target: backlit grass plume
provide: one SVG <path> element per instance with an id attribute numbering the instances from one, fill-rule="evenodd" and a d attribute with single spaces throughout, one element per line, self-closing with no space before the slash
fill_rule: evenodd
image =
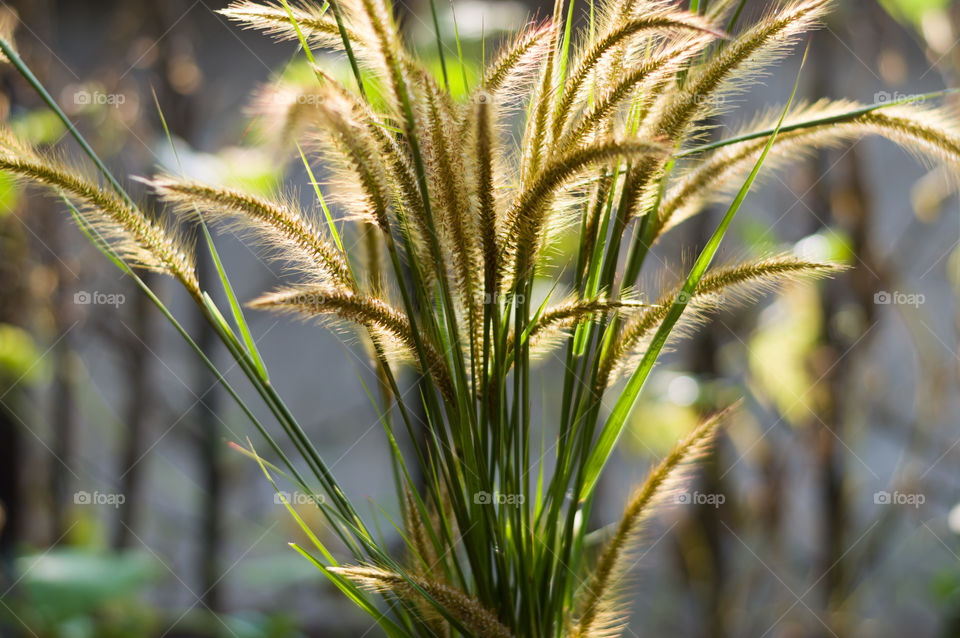
<path id="1" fill-rule="evenodd" d="M 666 345 L 707 319 L 709 313 L 784 283 L 828 275 L 836 266 L 786 254 L 712 268 L 720 241 L 761 169 L 776 169 L 810 151 L 874 134 L 886 137 L 929 162 L 960 162 L 960 130 L 952 113 L 907 99 L 882 105 L 819 101 L 740 120 L 751 123 L 734 136 L 709 140 L 711 122 L 747 84 L 824 18 L 830 0 L 774 1 L 754 24 L 738 25 L 742 1 L 700 0 L 694 13 L 668 0 L 599 0 L 580 34 L 566 20 L 588 8 L 583 0 L 557 0 L 552 15 L 513 34 L 471 85 L 453 92 L 449 79 L 463 61 L 446 56 L 449 34 L 437 34 L 442 73 L 434 74 L 406 44 L 386 0 L 333 0 L 329 3 L 239 1 L 220 12 L 241 25 L 299 44 L 313 74 L 310 84 L 268 87 L 252 102 L 309 176 L 322 216 L 290 195 L 274 199 L 164 174 L 145 181 L 184 225 L 196 224 L 207 239 L 207 223 L 248 231 L 288 268 L 289 284 L 253 300 L 252 308 L 352 326 L 366 345 L 382 392 L 381 415 L 395 473 L 402 553 L 381 544 L 375 523 L 360 515 L 271 383 L 225 273 L 219 275 L 231 308 L 224 314 L 196 280 L 187 246 L 168 225 L 150 221 L 131 203 L 88 146 L 82 145 L 114 188 L 104 189 L 3 133 L 0 137 L 0 169 L 53 188 L 75 205 L 100 239 L 131 264 L 169 272 L 188 288 L 308 469 L 306 476 L 228 385 L 277 458 L 261 467 L 279 468 L 307 492 L 325 494 L 316 502 L 346 556 L 337 556 L 307 528 L 314 548 L 295 547 L 390 636 L 594 637 L 620 635 L 628 617 L 622 587 L 641 528 L 711 442 L 721 417 L 706 420 L 657 466 L 634 496 L 605 548 L 596 559 L 584 548 L 596 486 L 652 369 Z M 717 202 L 729 205 L 714 235 L 675 284 L 649 287 L 650 249 L 664 233 Z M 541 424 L 534 416 L 534 354 L 561 371 Z M 353 76 L 343 83 L 322 62 L 321 49 L 346 58 Z M 402 392 L 399 367 L 415 370 L 416 392 Z M 2 39 L 2 52 L 29 79 L 33 75 Z M 403 435 L 414 440 L 405 454 L 397 441 Z"/>

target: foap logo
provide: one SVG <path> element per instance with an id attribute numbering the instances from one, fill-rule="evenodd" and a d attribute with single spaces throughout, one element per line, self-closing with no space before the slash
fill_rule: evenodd
<path id="1" fill-rule="evenodd" d="M 118 107 L 126 103 L 126 96 L 121 93 L 106 93 L 98 90 L 92 92 L 86 89 L 80 89 L 74 93 L 73 98 L 74 104 L 80 106 L 107 106 Z"/>
<path id="2" fill-rule="evenodd" d="M 474 503 L 480 505 L 500 505 L 513 506 L 522 505 L 525 501 L 525 496 L 522 494 L 505 494 L 497 492 L 491 493 L 484 491 L 474 493 Z"/>
<path id="3" fill-rule="evenodd" d="M 520 305 L 524 304 L 526 300 L 526 296 L 522 294 L 515 294 L 506 292 L 502 293 L 492 293 L 481 291 L 475 291 L 474 296 L 475 303 L 482 305 L 493 304 L 499 306 L 502 302 L 507 304 L 514 303 Z"/>
<path id="4" fill-rule="evenodd" d="M 110 506 L 118 509 L 126 500 L 124 493 L 108 493 L 96 491 L 92 492 L 82 491 L 75 492 L 73 500 L 75 505 L 81 505 Z"/>
<path id="5" fill-rule="evenodd" d="M 284 299 L 284 304 L 292 306 L 304 306 L 313 307 L 323 305 L 330 297 L 323 292 L 317 291 L 304 292 Z"/>
<path id="6" fill-rule="evenodd" d="M 676 494 L 675 503 L 683 505 L 704 505 L 718 508 L 725 503 L 726 499 L 725 495 L 720 493 L 702 493 L 697 491 Z"/>
<path id="7" fill-rule="evenodd" d="M 911 306 L 915 308 L 925 304 L 925 295 L 918 293 L 908 293 L 897 291 L 880 291 L 874 294 L 874 301 L 875 305 L 892 305 Z"/>
<path id="8" fill-rule="evenodd" d="M 690 98 L 692 103 L 698 106 L 714 109 L 722 107 L 726 100 L 726 96 L 722 94 L 703 94 L 695 93 Z"/>
<path id="9" fill-rule="evenodd" d="M 911 94 L 896 92 L 878 91 L 874 96 L 874 103 L 879 104 L 886 105 L 894 103 L 901 103 L 922 104 L 926 99 L 925 97 Z"/>
<path id="10" fill-rule="evenodd" d="M 79 291 L 74 294 L 74 305 L 105 305 L 117 307 L 125 303 L 125 295 L 121 293 L 105 293 L 97 291 L 92 292 L 84 291 Z"/>
<path id="11" fill-rule="evenodd" d="M 890 492 L 888 491 L 879 491 L 874 494 L 874 503 L 878 505 L 885 505 L 908 506 L 918 508 L 925 503 L 925 495 L 921 493 L 909 493 L 897 491 Z"/>
<path id="12" fill-rule="evenodd" d="M 295 106 L 307 106 L 318 107 L 325 102 L 325 97 L 319 94 L 280 90 L 269 94 L 266 99 L 272 101 L 280 107 L 287 108 L 291 108 Z"/>
<path id="13" fill-rule="evenodd" d="M 321 504 L 325 503 L 325 496 L 322 494 L 314 494 L 297 491 L 292 492 L 280 491 L 274 494 L 274 503 L 278 505 L 286 504 L 293 505 L 298 505 Z"/>
<path id="14" fill-rule="evenodd" d="M 499 93 L 491 93 L 484 91 L 480 91 L 475 94 L 472 99 L 473 99 L 474 103 L 479 104 L 492 105 L 501 103 L 504 99 L 505 96 Z"/>

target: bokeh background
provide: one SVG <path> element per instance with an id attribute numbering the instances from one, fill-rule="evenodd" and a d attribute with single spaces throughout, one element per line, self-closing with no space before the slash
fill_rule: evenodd
<path id="1" fill-rule="evenodd" d="M 603 479 L 594 526 L 615 521 L 627 496 L 653 461 L 704 414 L 744 396 L 744 407 L 726 430 L 685 500 L 656 518 L 634 568 L 629 636 L 782 637 L 960 636 L 960 413 L 957 294 L 960 286 L 960 209 L 947 171 L 919 165 L 889 143 L 868 139 L 848 147 L 797 159 L 787 170 L 770 173 L 748 199 L 724 247 L 728 257 L 789 249 L 846 262 L 851 269 L 829 282 L 790 287 L 750 309 L 723 313 L 667 357 L 649 385 L 614 464 Z M 7 637 L 374 636 L 377 631 L 285 543 L 301 536 L 254 463 L 228 447 L 252 434 L 238 411 L 156 312 L 86 241 L 57 201 L 21 191 L 0 174 L 0 554 L 0 635 Z M 294 45 L 239 30 L 214 13 L 223 0 L 24 0 L 0 3 L 20 15 L 16 36 L 21 53 L 111 167 L 120 175 L 149 175 L 161 168 L 190 175 L 266 191 L 309 188 L 298 160 L 273 148 L 246 107 L 262 83 L 305 73 Z M 824 29 L 815 34 L 800 89 L 806 98 L 849 97 L 870 103 L 960 84 L 960 6 L 950 0 L 843 0 Z M 357 376 L 370 380 L 362 348 L 348 335 L 252 313 L 254 333 L 281 392 L 356 502 L 397 511 L 382 431 Z M 467 55 L 478 59 L 482 34 L 490 46 L 548 7 L 501 0 L 456 0 L 456 17 Z M 57 143 L 69 154 L 78 155 L 60 126 L 13 69 L 0 66 L 0 118 L 36 143 Z M 728 133 L 753 112 L 788 98 L 800 61 L 795 54 L 734 102 L 715 133 Z M 240 297 L 246 300 L 278 283 L 273 270 L 229 233 L 217 239 Z M 661 248 L 663 273 L 682 267 L 675 256 L 706 241 L 717 217 L 704 215 L 674 231 Z M 423 2 L 396 3 L 410 39 L 429 56 L 432 36 Z M 171 282 L 152 278 L 202 344 L 214 340 Z M 557 361 L 543 360 L 542 418 L 549 421 Z M 173 154 L 156 111 L 160 104 L 179 152 Z M 771 0 L 753 0 L 745 11 L 756 17 Z M 441 28 L 454 31 L 447 4 L 442 2 Z M 323 532 L 319 518 L 303 503 L 299 510 Z"/>

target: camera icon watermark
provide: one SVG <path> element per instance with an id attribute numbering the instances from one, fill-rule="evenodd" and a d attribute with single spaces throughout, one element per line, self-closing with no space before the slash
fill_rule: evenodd
<path id="1" fill-rule="evenodd" d="M 83 107 L 90 106 L 109 106 L 117 108 L 126 103 L 126 95 L 121 93 L 106 93 L 98 90 L 92 91 L 85 89 L 79 89 L 73 95 L 73 101 L 75 105 Z"/>
<path id="2" fill-rule="evenodd" d="M 709 506 L 718 508 L 726 502 L 726 496 L 721 493 L 703 493 L 696 491 L 679 493 L 675 497 L 675 503 L 683 505 L 694 505 Z"/>
<path id="3" fill-rule="evenodd" d="M 75 305 L 108 305 L 116 308 L 125 303 L 125 295 L 121 293 L 105 293 L 96 291 L 92 292 L 84 291 L 79 291 L 74 294 L 73 301 Z"/>
<path id="4" fill-rule="evenodd" d="M 123 505 L 126 501 L 125 495 L 121 493 L 109 493 L 96 491 L 90 492 L 81 490 L 74 493 L 73 500 L 74 504 L 81 505 L 112 506 L 110 507 L 118 508 Z"/>
<path id="5" fill-rule="evenodd" d="M 495 105 L 508 102 L 505 95 L 500 93 L 483 91 L 479 91 L 473 95 L 472 100 L 475 104 L 490 105 Z"/>
<path id="6" fill-rule="evenodd" d="M 874 305 L 896 305 L 911 306 L 916 308 L 926 303 L 925 295 L 918 293 L 906 293 L 898 291 L 880 291 L 874 294 Z"/>
<path id="7" fill-rule="evenodd" d="M 326 502 L 325 494 L 307 493 L 299 491 L 290 492 L 282 491 L 274 493 L 273 499 L 274 504 L 281 505 L 285 504 L 292 505 L 304 505 L 315 504 L 320 505 Z"/>
<path id="8" fill-rule="evenodd" d="M 474 503 L 478 505 L 497 505 L 516 506 L 524 504 L 526 497 L 522 494 L 505 494 L 497 492 L 493 493 L 481 491 L 474 494 Z"/>
<path id="9" fill-rule="evenodd" d="M 917 508 L 924 504 L 926 500 L 925 495 L 921 493 L 908 493 L 897 491 L 892 492 L 886 491 L 879 491 L 874 493 L 874 504 L 881 505 L 887 505 L 910 506 Z"/>

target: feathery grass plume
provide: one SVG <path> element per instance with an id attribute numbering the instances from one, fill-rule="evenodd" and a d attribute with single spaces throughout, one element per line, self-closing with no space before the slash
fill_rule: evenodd
<path id="1" fill-rule="evenodd" d="M 759 67 L 786 52 L 798 36 L 812 29 L 829 8 L 832 0 L 799 0 L 790 3 L 781 9 L 769 14 L 730 42 L 702 67 L 690 73 L 683 87 L 660 96 L 654 115 L 653 130 L 671 139 L 682 137 L 695 119 L 719 111 L 720 96 L 725 89 L 742 89 Z"/>
<path id="2" fill-rule="evenodd" d="M 601 554 L 578 600 L 579 617 L 570 636 L 577 638 L 615 637 L 621 635 L 627 621 L 619 605 L 618 593 L 623 580 L 630 568 L 630 558 L 639 539 L 642 527 L 657 507 L 682 488 L 695 468 L 695 463 L 706 454 L 714 440 L 716 431 L 737 406 L 733 406 L 704 421 L 671 451 L 647 477 L 629 500 L 619 524 Z"/>
<path id="3" fill-rule="evenodd" d="M 497 97 L 496 101 L 502 105 L 517 101 L 522 97 L 522 90 L 526 84 L 534 78 L 538 67 L 549 52 L 549 40 L 552 28 L 548 22 L 537 25 L 529 25 L 520 32 L 509 46 L 503 47 L 498 56 L 487 68 L 477 91 L 482 91 Z"/>
<path id="4" fill-rule="evenodd" d="M 372 296 L 353 290 L 322 286 L 287 289 L 264 295 L 250 302 L 251 307 L 298 314 L 308 317 L 319 318 L 333 315 L 371 330 L 372 334 L 383 337 L 382 344 L 390 354 L 401 352 L 411 358 L 416 359 L 417 342 L 408 318 L 380 297 Z M 425 344 L 424 356 L 430 369 L 422 372 L 430 374 L 446 397 L 452 400 L 453 392 L 449 372 L 442 356 L 431 346 Z"/>
<path id="5" fill-rule="evenodd" d="M 549 141 L 547 138 L 550 101 L 555 92 L 555 65 L 558 52 L 562 25 L 561 21 L 563 0 L 556 0 L 552 20 L 547 23 L 548 30 L 545 34 L 548 52 L 542 65 L 539 81 L 531 98 L 530 113 L 524 132 L 521 163 L 521 181 L 524 181 L 537 172 L 542 154 Z"/>
<path id="6" fill-rule="evenodd" d="M 784 254 L 726 267 L 716 267 L 706 273 L 689 303 L 688 313 L 684 321 L 687 326 L 701 322 L 705 313 L 723 307 L 727 307 L 741 300 L 792 281 L 821 278 L 842 270 L 841 266 L 832 263 L 802 259 L 789 254 Z M 601 361 L 598 377 L 598 387 L 605 387 L 615 380 L 615 370 L 630 367 L 628 361 L 630 353 L 642 344 L 643 340 L 654 332 L 668 312 L 673 301 L 680 293 L 680 286 L 661 295 L 660 299 L 648 309 L 626 324 L 607 355 Z M 682 336 L 683 326 L 673 332 L 677 336 Z"/>
<path id="7" fill-rule="evenodd" d="M 413 602 L 424 597 L 417 588 L 427 594 L 438 605 L 470 631 L 475 638 L 511 638 L 513 635 L 507 627 L 501 623 L 496 614 L 486 608 L 476 599 L 453 587 L 427 579 L 415 577 L 408 579 L 397 573 L 374 567 L 346 566 L 344 567 L 330 567 L 331 571 L 348 579 L 369 590 L 389 593 L 409 602 Z M 410 581 L 416 584 L 415 588 Z"/>
<path id="8" fill-rule="evenodd" d="M 496 139 L 491 123 L 494 106 L 485 93 L 479 95 L 475 108 L 474 118 L 476 122 L 475 149 L 477 169 L 476 174 L 477 183 L 476 188 L 479 209 L 478 222 L 483 265 L 485 303 L 490 307 L 494 302 L 499 286 L 497 261 L 499 256 L 498 235 L 498 214 L 495 190 L 494 163 Z"/>
<path id="9" fill-rule="evenodd" d="M 148 219 L 141 210 L 112 191 L 104 189 L 55 157 L 38 153 L 20 140 L 8 129 L 0 127 L 0 170 L 7 171 L 20 181 L 41 183 L 74 200 L 85 220 L 98 230 L 118 256 L 136 266 L 174 276 L 198 301 L 201 296 L 193 259 L 193 247 L 178 230 L 164 223 Z"/>
<path id="10" fill-rule="evenodd" d="M 549 335 L 574 325 L 581 321 L 610 314 L 614 312 L 634 312 L 645 306 L 628 300 L 609 300 L 602 298 L 584 299 L 572 298 L 544 309 L 536 319 L 529 327 L 524 337 L 534 343 Z M 508 340 L 508 350 L 513 350 L 516 334 L 510 333 Z"/>
<path id="11" fill-rule="evenodd" d="M 364 209 L 351 211 L 352 216 L 372 222 L 384 230 L 389 228 L 388 216 L 393 196 L 390 180 L 376 141 L 362 122 L 356 119 L 353 105 L 334 89 L 325 90 L 316 108 L 316 119 L 321 126 L 316 129 L 311 148 L 322 151 L 338 174 L 338 188 L 330 189 L 332 194 L 356 208 L 355 204 L 358 199 L 365 202 Z M 358 193 L 363 195 L 359 198 L 354 195 Z"/>
<path id="12" fill-rule="evenodd" d="M 266 84 L 256 91 L 247 110 L 254 119 L 265 125 L 269 144 L 275 143 L 283 149 L 294 146 L 300 134 L 315 121 L 316 106 L 323 98 L 322 94 L 315 88 L 315 80 L 309 85 L 284 81 L 278 81 Z"/>
<path id="13" fill-rule="evenodd" d="M 582 321 L 608 317 L 615 313 L 631 316 L 647 305 L 623 299 L 611 301 L 603 298 L 585 299 L 572 298 L 545 309 L 529 326 L 523 337 L 530 344 L 531 354 L 539 357 L 548 352 L 559 344 L 559 338 L 570 328 L 575 326 Z M 516 334 L 512 331 L 507 338 L 507 352 L 513 352 L 516 346 Z"/>
<path id="14" fill-rule="evenodd" d="M 866 106 L 854 102 L 823 100 L 795 111 L 785 123 L 787 130 L 780 134 L 767 159 L 768 170 L 775 169 L 799 158 L 815 149 L 835 146 L 871 134 L 886 137 L 926 162 L 941 161 L 956 165 L 960 164 L 960 128 L 949 110 L 907 104 L 865 112 Z M 751 169 L 767 140 L 758 137 L 720 148 L 706 159 L 681 172 L 676 184 L 668 190 L 658 211 L 657 226 L 652 235 L 655 240 L 661 234 L 702 210 L 705 205 L 719 200 L 733 190 L 736 184 Z M 736 136 L 751 137 L 754 131 L 768 130 L 771 125 L 771 117 L 761 118 Z M 791 126 L 811 121 L 824 121 L 822 124 L 790 130 Z"/>
<path id="15" fill-rule="evenodd" d="M 326 5 L 320 6 L 307 2 L 301 3 L 290 2 L 289 7 L 297 26 L 291 20 L 290 14 L 281 2 L 263 3 L 247 0 L 238 0 L 217 12 L 231 20 L 241 23 L 245 29 L 259 30 L 281 41 L 299 40 L 297 25 L 312 46 L 339 51 L 344 49 L 343 40 L 334 16 L 327 9 Z M 359 59 L 369 60 L 373 54 L 363 46 L 369 40 L 349 27 L 345 27 L 352 47 Z"/>
<path id="16" fill-rule="evenodd" d="M 5 5 L 0 10 L 0 36 L 10 47 L 14 53 L 18 53 L 14 37 L 17 26 L 19 22 L 19 16 L 16 10 L 11 7 Z M 0 52 L 0 62 L 5 62 L 9 61 L 4 53 Z"/>
<path id="17" fill-rule="evenodd" d="M 430 538 L 409 485 L 404 483 L 404 526 L 408 535 L 412 548 L 417 553 L 410 558 L 411 572 L 426 577 L 434 577 L 434 569 L 438 562 L 437 556 Z"/>
<path id="18" fill-rule="evenodd" d="M 610 161 L 620 158 L 639 158 L 645 156 L 663 156 L 666 152 L 665 147 L 650 142 L 636 139 L 618 140 L 614 139 L 602 141 L 575 149 L 550 160 L 533 181 L 515 197 L 513 204 L 508 212 L 506 221 L 508 230 L 505 239 L 505 254 L 523 256 L 529 268 L 535 261 L 552 200 L 556 193 L 566 182 L 591 165 Z M 528 274 L 516 272 L 513 276 L 520 277 Z M 506 265 L 501 257 L 501 267 Z"/>
<path id="19" fill-rule="evenodd" d="M 408 240 L 402 248 L 411 253 L 419 263 L 424 264 L 423 274 L 429 278 L 439 268 L 429 247 L 429 237 L 437 231 L 428 224 L 414 170 L 408 152 L 391 133 L 392 128 L 386 122 L 386 117 L 375 112 L 370 104 L 361 100 L 334 78 L 318 67 L 314 67 L 314 72 L 323 83 L 322 89 L 318 91 L 318 103 L 324 103 L 327 95 L 332 94 L 337 104 L 350 106 L 349 119 L 364 129 L 369 139 L 368 144 L 376 148 L 380 155 L 392 195 L 394 211 Z M 344 188 L 333 188 L 334 198 L 340 197 L 348 207 L 352 207 L 351 193 L 356 193 L 356 180 L 337 183 Z M 323 119 L 315 108 L 312 112 L 304 112 L 313 124 L 323 126 Z M 322 156 L 325 149 L 317 148 L 318 153 Z"/>
<path id="20" fill-rule="evenodd" d="M 641 305 L 624 300 L 609 300 L 601 298 L 593 299 L 572 299 L 550 307 L 544 310 L 530 329 L 528 334 L 531 338 L 549 329 L 559 326 L 570 325 L 583 319 L 620 310 L 641 307 Z"/>
<path id="21" fill-rule="evenodd" d="M 404 524 L 411 552 L 409 572 L 420 578 L 431 580 L 438 583 L 447 584 L 443 576 L 443 568 L 442 559 L 438 557 L 409 485 L 404 483 Z M 449 635 L 449 627 L 426 599 L 419 595 L 414 602 L 418 613 L 428 624 L 435 635 L 440 637 Z"/>
<path id="22" fill-rule="evenodd" d="M 554 115 L 554 137 L 558 138 L 576 104 L 588 87 L 587 79 L 604 56 L 614 50 L 632 49 L 639 52 L 649 44 L 649 36 L 667 32 L 699 32 L 700 37 L 694 39 L 694 46 L 689 47 L 697 51 L 702 50 L 711 38 L 721 36 L 708 21 L 698 15 L 666 6 L 636 17 L 628 17 L 610 26 L 608 31 L 600 35 L 581 55 L 564 87 Z M 662 53 L 668 59 L 682 52 L 673 48 Z M 640 53 L 636 56 L 625 56 L 632 59 L 644 55 Z M 665 59 L 659 66 L 665 64 Z"/>
<path id="23" fill-rule="evenodd" d="M 556 146 L 563 148 L 578 144 L 604 123 L 609 116 L 627 101 L 633 99 L 637 90 L 642 90 L 664 80 L 684 67 L 694 55 L 700 52 L 708 39 L 704 37 L 682 40 L 678 43 L 659 49 L 646 56 L 640 65 L 617 74 L 616 79 L 606 83 L 570 129 L 563 132 L 563 123 L 558 121 L 557 135 L 559 141 Z"/>
<path id="24" fill-rule="evenodd" d="M 301 270 L 338 286 L 352 288 L 354 283 L 343 254 L 324 237 L 320 231 L 291 200 L 284 204 L 233 188 L 209 185 L 189 180 L 178 179 L 170 176 L 158 176 L 145 182 L 164 200 L 173 205 L 175 210 L 189 218 L 199 215 L 212 222 L 225 222 L 238 230 L 255 232 L 258 239 L 264 242 L 277 258 L 290 262 Z"/>
<path id="25" fill-rule="evenodd" d="M 470 321 L 477 322 L 481 312 L 477 304 L 482 286 L 478 278 L 481 268 L 482 259 L 477 239 L 476 211 L 469 200 L 467 178 L 466 155 L 455 152 L 459 142 L 455 139 L 456 122 L 445 101 L 439 86 L 429 76 L 421 75 L 420 90 L 426 95 L 422 116 L 427 125 L 422 139 L 430 180 L 430 192 L 434 198 L 434 207 L 438 233 L 453 268 L 456 291 Z"/>
<path id="26" fill-rule="evenodd" d="M 407 109 L 409 98 L 409 78 L 405 75 L 409 66 L 417 67 L 413 64 L 405 64 L 406 53 L 394 24 L 392 15 L 384 0 L 349 0 L 349 14 L 355 21 L 362 22 L 364 31 L 369 34 L 366 41 L 376 45 L 373 49 L 376 53 L 372 60 L 373 66 L 378 75 L 385 80 L 392 90 L 387 96 L 392 106 L 399 112 Z M 412 124 L 408 119 L 408 127 Z"/>

